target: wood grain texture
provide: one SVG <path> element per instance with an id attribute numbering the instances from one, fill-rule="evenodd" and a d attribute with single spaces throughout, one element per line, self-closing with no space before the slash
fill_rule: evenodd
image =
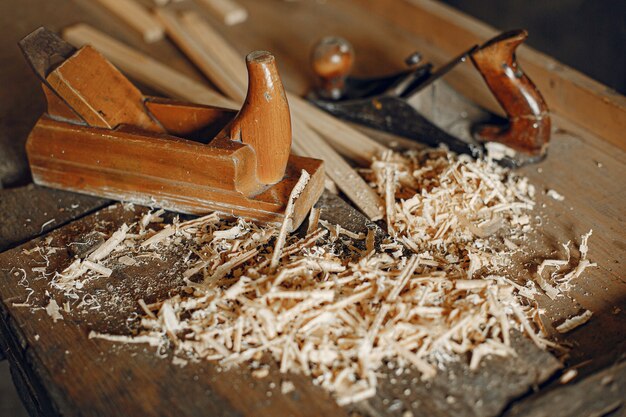
<path id="1" fill-rule="evenodd" d="M 226 105 L 228 107 L 236 107 L 235 102 L 222 97 L 208 88 L 171 69 L 86 25 L 75 25 L 64 30 L 63 34 L 64 38 L 76 45 L 90 44 L 100 51 L 117 66 L 133 77 L 170 96 L 204 104 Z M 370 219 L 379 219 L 381 215 L 379 199 L 346 162 L 310 128 L 297 120 L 293 120 L 294 150 L 298 153 L 327 161 L 326 172 L 336 181 L 343 192 L 362 209 Z M 241 71 L 235 68 L 242 68 L 241 59 L 237 58 L 229 47 L 223 54 L 210 55 L 222 59 L 217 65 L 234 65 L 227 81 L 222 84 L 242 85 Z M 298 104 L 302 100 L 293 95 L 288 95 L 293 108 L 303 109 Z M 325 122 L 330 122 L 330 127 L 335 126 L 340 122 L 320 111 Z M 351 152 L 361 152 L 363 147 L 343 146 Z M 371 154 L 378 152 L 373 148 L 364 147 L 365 151 Z M 217 44 L 210 42 L 211 38 L 203 37 L 214 49 Z M 231 82 L 232 77 L 237 77 L 237 81 Z M 313 111 L 319 111 L 305 103 Z M 138 61 L 147 65 L 137 65 Z M 361 186 L 353 186 L 358 181 Z"/>
<path id="2" fill-rule="evenodd" d="M 46 80 L 50 86 L 65 102 L 76 113 L 91 126 L 112 129 L 121 124 L 128 124 L 152 132 L 165 132 L 161 125 L 146 112 L 143 102 L 143 95 L 136 87 L 96 50 L 89 45 L 82 48 L 71 57 L 63 62 L 47 76 Z"/>
<path id="3" fill-rule="evenodd" d="M 378 156 L 388 148 L 368 137 L 344 122 L 335 118 L 320 110 L 295 94 L 288 92 L 287 95 L 294 118 L 301 119 L 317 132 L 343 156 L 361 164 L 367 164 L 373 156 Z M 218 31 L 211 27 L 208 21 L 196 12 L 181 13 L 180 21 L 185 25 L 181 30 L 191 34 L 193 38 L 192 43 L 199 46 L 210 55 L 205 61 L 197 61 L 196 55 L 190 55 L 200 68 L 213 67 L 204 74 L 219 86 L 234 83 L 245 86 L 245 74 L 241 60 L 236 59 L 237 53 L 225 38 Z M 186 50 L 192 49 L 181 43 L 180 47 Z M 220 74 L 227 74 L 228 80 L 223 80 Z M 228 95 L 235 100 L 239 98 L 235 95 Z M 177 36 L 177 43 L 183 37 Z"/>
<path id="4" fill-rule="evenodd" d="M 231 216 L 241 216 L 263 222 L 279 224 L 283 222 L 288 198 L 303 169 L 312 176 L 302 195 L 302 199 L 297 202 L 292 224 L 297 228 L 323 190 L 323 162 L 292 155 L 280 182 L 268 188 L 259 183 L 256 173 L 256 155 L 252 148 L 224 137 L 215 139 L 208 145 L 172 136 L 153 134 L 127 126 L 114 130 L 93 128 L 56 121 L 43 115 L 29 136 L 27 148 L 34 181 L 40 185 L 150 206 L 156 206 L 180 212 L 200 215 L 215 211 Z"/>
<path id="5" fill-rule="evenodd" d="M 233 67 L 220 65 L 217 59 L 222 53 L 214 54 L 202 47 L 202 43 L 198 42 L 183 26 L 175 12 L 162 8 L 158 8 L 155 13 L 165 27 L 168 35 L 201 70 L 226 96 L 241 104 L 245 100 L 247 80 L 244 61 L 241 56 L 232 59 L 232 62 L 237 62 L 237 66 Z M 233 77 L 241 77 L 240 81 Z M 205 41 L 211 42 L 209 38 Z M 241 67 L 242 71 L 238 71 Z"/>
<path id="6" fill-rule="evenodd" d="M 40 260 L 24 254 L 22 250 L 43 244 L 43 239 L 36 239 L 21 248 L 0 255 L 0 330 L 12 364 L 20 364 L 22 372 L 27 375 L 38 414 L 46 416 L 96 416 L 129 415 L 157 416 L 206 415 L 233 416 L 252 415 L 257 416 L 324 415 L 347 416 L 328 396 L 302 376 L 292 375 L 284 376 L 296 384 L 297 392 L 285 395 L 280 394 L 281 376 L 274 370 L 270 378 L 262 380 L 255 379 L 247 367 L 221 372 L 214 364 L 203 362 L 182 368 L 171 363 L 171 358 L 161 358 L 154 349 L 143 345 L 123 346 L 88 338 L 89 330 L 127 332 L 126 317 L 138 308 L 134 298 L 144 296 L 149 303 L 167 296 L 170 289 L 180 283 L 181 265 L 178 261 L 183 254 L 172 253 L 143 265 L 115 270 L 110 280 L 91 283 L 89 291 L 105 295 L 104 309 L 84 313 L 74 311 L 52 326 L 45 311 L 11 307 L 12 303 L 24 301 L 25 289 L 16 283 L 21 279 L 13 274 L 17 267 L 30 271 Z M 126 210 L 119 204 L 49 234 L 55 246 L 66 247 L 73 242 L 78 242 L 88 232 L 95 230 L 110 234 L 123 223 L 139 221 L 146 209 Z M 29 299 L 36 305 L 45 306 L 47 302 L 44 292 L 48 285 L 45 279 L 36 281 L 28 276 L 29 285 L 38 293 Z M 73 258 L 67 251 L 59 251 L 50 258 L 50 268 L 63 269 Z M 271 380 L 275 388 L 267 387 Z M 4 269 L 9 263 L 12 268 Z M 113 284 L 113 290 L 106 289 Z"/>
<path id="7" fill-rule="evenodd" d="M 33 238 L 48 232 L 82 216 L 110 204 L 111 201 L 87 196 L 81 196 L 73 193 L 36 186 L 32 184 L 27 186 L 0 190 L 0 212 L 10 215 L 11 221 L 0 221 L 0 253 L 24 243 Z"/>
<path id="8" fill-rule="evenodd" d="M 293 124 L 294 134 L 300 140 L 294 144 L 294 150 L 298 153 L 326 161 L 325 169 L 329 177 L 336 183 L 338 188 L 371 220 L 380 220 L 382 217 L 382 203 L 379 197 L 375 193 L 362 179 L 359 175 L 342 157 L 307 124 L 300 119 L 295 119 Z"/>
<path id="9" fill-rule="evenodd" d="M 293 173 L 298 179 L 301 171 L 307 171 L 311 178 L 302 191 L 291 224 L 294 229 L 298 227 L 322 191 L 323 165 L 322 161 L 291 157 L 291 127 L 289 109 L 273 55 L 266 52 L 251 53 L 247 58 L 249 76 L 248 95 L 241 109 L 225 129 L 214 137 L 202 137 L 204 144 L 171 135 L 147 109 L 144 95 L 91 45 L 86 45 L 65 60 L 46 77 L 47 83 L 63 101 L 48 93 L 52 115 L 75 112 L 82 120 L 56 120 L 50 115 L 43 115 L 29 136 L 26 147 L 34 182 L 40 185 L 199 215 L 212 211 L 269 223 L 283 223 L 293 183 Z M 205 107 L 170 102 L 167 117 L 170 124 L 178 117 L 177 126 L 200 115 Z M 208 109 L 210 126 L 200 126 L 194 120 L 192 130 L 215 130 L 213 115 L 220 109 Z"/>
<path id="10" fill-rule="evenodd" d="M 496 358 L 487 359 L 479 372 L 471 372 L 463 361 L 453 364 L 428 384 L 418 383 L 418 373 L 409 373 L 400 378 L 389 370 L 384 370 L 378 397 L 345 409 L 339 408 L 329 396 L 314 386 L 307 376 L 291 374 L 283 375 L 272 365 L 270 377 L 260 380 L 253 378 L 250 367 L 244 366 L 228 371 L 221 370 L 213 363 L 204 361 L 181 368 L 171 363 L 171 352 L 158 352 L 152 347 L 141 345 L 123 345 L 87 338 L 90 331 L 130 334 L 135 325 L 125 319 L 140 308 L 135 301 L 142 297 L 148 304 L 170 297 L 181 282 L 182 273 L 187 267 L 179 262 L 184 253 L 164 250 L 161 257 L 147 259 L 139 265 L 115 267 L 110 278 L 86 282 L 85 290 L 98 296 L 101 309 L 63 311 L 64 319 L 54 324 L 43 310 L 12 306 L 25 301 L 28 292 L 18 281 L 35 290 L 28 302 L 34 307 L 47 305 L 48 279 L 34 279 L 32 268 L 41 265 L 41 255 L 26 252 L 45 242 L 55 247 L 68 248 L 48 255 L 47 271 L 61 270 L 72 262 L 76 254 L 73 248 L 81 246 L 89 232 L 97 231 L 109 236 L 124 223 L 129 224 L 140 220 L 146 209 L 125 208 L 118 204 L 75 222 L 13 250 L 0 254 L 0 330 L 12 363 L 17 363 L 30 384 L 30 397 L 39 414 L 44 416 L 162 415 L 279 416 L 349 415 L 350 409 L 360 415 L 401 417 L 403 410 L 411 410 L 415 416 L 495 416 L 511 399 L 544 380 L 561 365 L 550 355 L 539 350 L 525 339 L 513 338 L 515 349 L 521 353 L 511 366 L 510 359 Z M 357 214 L 336 197 L 327 195 L 320 202 L 322 219 L 348 226 L 368 227 L 366 218 Z M 297 389 L 292 393 L 280 394 L 281 380 L 293 381 Z M 62 303 L 61 297 L 52 293 L 58 304 Z M 494 392 L 494 386 L 504 387 Z"/>

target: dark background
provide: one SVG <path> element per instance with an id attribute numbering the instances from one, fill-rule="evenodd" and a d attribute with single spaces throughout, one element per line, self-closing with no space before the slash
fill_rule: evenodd
<path id="1" fill-rule="evenodd" d="M 618 91 L 622 94 L 626 94 L 626 0 L 444 0 L 442 1 L 501 30 L 524 28 L 529 30 L 528 44 L 536 49 L 545 53 Z"/>

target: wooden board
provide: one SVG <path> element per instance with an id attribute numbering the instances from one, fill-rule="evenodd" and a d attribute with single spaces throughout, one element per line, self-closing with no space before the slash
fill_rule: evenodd
<path id="1" fill-rule="evenodd" d="M 597 416 L 612 416 L 623 415 L 626 398 L 626 363 L 622 362 L 608 367 L 602 371 L 579 381 L 547 391 L 543 395 L 533 397 L 529 400 L 514 406 L 504 415 L 507 417 L 568 417 L 574 415 Z"/>
<path id="2" fill-rule="evenodd" d="M 109 329 L 107 317 L 74 317 L 52 325 L 45 312 L 11 307 L 13 300 L 23 301 L 25 292 L 5 270 L 34 261 L 16 251 L 1 255 L 0 302 L 4 339 L 9 345 L 10 361 L 36 413 L 73 415 L 91 410 L 92 415 L 113 414 L 151 413 L 237 415 L 345 415 L 349 410 L 338 409 L 327 395 L 311 385 L 307 379 L 289 376 L 298 389 L 287 399 L 275 392 L 267 396 L 267 380 L 260 382 L 251 377 L 247 368 L 231 373 L 218 373 L 210 363 L 195 364 L 182 369 L 154 356 L 154 351 L 144 346 L 115 346 L 107 342 L 86 339 L 88 328 Z M 567 365 L 578 365 L 581 377 L 616 361 L 624 350 L 626 288 L 623 260 L 626 253 L 623 230 L 626 196 L 620 179 L 626 176 L 626 156 L 622 150 L 592 133 L 582 131 L 564 116 L 556 118 L 557 129 L 547 161 L 523 170 L 540 191 L 538 210 L 547 220 L 541 233 L 531 237 L 536 243 L 522 261 L 534 262 L 561 254 L 559 244 L 572 240 L 579 245 L 580 236 L 593 227 L 594 233 L 590 240 L 590 258 L 600 266 L 589 271 L 571 296 L 556 303 L 541 299 L 548 326 L 586 307 L 595 312 L 591 322 L 560 339 L 575 346 Z M 268 49 L 276 54 L 287 88 L 302 94 L 309 87 L 308 48 L 323 35 L 334 33 L 350 39 L 357 52 L 356 73 L 363 75 L 374 75 L 401 68 L 404 57 L 426 45 L 426 52 L 437 52 L 433 45 L 409 32 L 410 27 L 388 22 L 359 7 L 365 4 L 355 0 L 335 3 L 297 2 L 274 2 L 271 6 L 251 0 L 241 1 L 251 14 L 245 25 L 226 27 L 212 21 L 243 55 L 253 49 Z M 54 6 L 40 0 L 10 1 L 0 3 L 0 16 L 12 15 L 14 9 L 25 11 L 19 27 L 7 25 L 0 46 L 9 65 L 0 66 L 0 75 L 13 93 L 10 100 L 0 100 L 0 118 L 6 125 L 0 137 L 0 148 L 20 150 L 27 133 L 43 108 L 43 99 L 35 78 L 23 74 L 30 73 L 14 45 L 19 38 L 44 23 L 56 29 L 81 19 L 147 52 L 201 81 L 195 69 L 166 41 L 146 46 L 136 34 L 86 0 L 55 2 Z M 508 403 L 535 383 L 541 382 L 546 375 L 532 375 L 532 369 L 550 369 L 551 362 L 528 364 L 529 378 L 511 389 L 507 375 L 514 375 L 512 364 L 503 361 L 489 380 L 458 379 L 477 390 L 464 390 L 445 379 L 433 387 L 414 389 L 411 397 L 405 399 L 398 387 L 414 384 L 409 376 L 398 386 L 381 385 L 379 396 L 354 410 L 361 415 L 401 415 L 408 403 L 414 415 L 497 415 Z M 126 288 L 128 297 L 136 296 L 148 282 L 140 274 L 127 271 L 117 277 L 119 283 L 138 283 Z M 61 240 L 76 238 L 91 226 L 87 218 L 74 225 L 56 232 Z M 155 282 L 162 284 L 156 291 L 167 291 L 168 265 L 163 261 Z M 135 213 L 101 212 L 98 216 L 111 216 L 111 226 Z M 563 203 L 553 200 L 540 193 L 552 188 L 565 196 Z M 457 406 L 449 405 L 447 392 L 459 392 Z M 274 370 L 269 377 L 278 384 L 281 376 Z M 163 380 L 176 380 L 168 387 L 154 382 Z M 490 402 L 477 408 L 478 395 Z M 592 116 L 586 129 L 596 131 Z M 67 254 L 59 254 L 58 262 L 67 262 Z M 24 172 L 24 159 L 21 164 L 14 172 Z M 484 393 L 498 391 L 495 399 Z M 439 51 L 443 58 L 450 51 Z M 171 389 L 181 388 L 185 395 Z M 542 396 L 542 390 L 531 401 Z"/>
<path id="3" fill-rule="evenodd" d="M 10 213 L 11 221 L 0 221 L 0 253 L 26 242 L 34 237 L 64 225 L 93 211 L 108 205 L 111 201 L 87 196 L 78 196 L 73 193 L 31 185 L 18 187 L 0 191 L 0 213 Z"/>
<path id="4" fill-rule="evenodd" d="M 212 362 L 192 363 L 182 368 L 172 363 L 172 356 L 145 345 L 123 345 L 87 338 L 90 331 L 129 335 L 134 325 L 126 320 L 131 314 L 141 312 L 135 300 L 142 298 L 149 304 L 173 295 L 170 289 L 179 287 L 185 265 L 178 261 L 186 254 L 162 250 L 159 258 L 148 258 L 135 266 L 116 268 L 109 279 L 94 280 L 86 284 L 85 292 L 96 296 L 100 309 L 75 309 L 68 313 L 63 312 L 64 319 L 53 324 L 45 310 L 50 292 L 60 306 L 63 298 L 49 289 L 47 279 L 37 279 L 32 269 L 45 264 L 48 272 L 63 270 L 73 261 L 76 248 L 88 243 L 84 236 L 95 230 L 109 236 L 123 224 L 139 221 L 146 210 L 116 204 L 0 255 L 1 334 L 10 360 L 29 383 L 29 403 L 42 415 L 159 415 L 165 409 L 167 415 L 201 415 L 208 410 L 217 415 L 288 416 L 348 415 L 349 409 L 340 409 L 328 395 L 314 386 L 306 376 L 279 373 L 274 365 L 269 379 L 256 380 L 247 366 L 225 372 Z M 403 410 L 411 409 L 418 416 L 464 416 L 470 409 L 473 415 L 497 415 L 509 401 L 547 378 L 561 366 L 551 355 L 538 349 L 526 339 L 517 337 L 513 346 L 521 353 L 516 359 L 494 358 L 485 361 L 480 372 L 471 372 L 463 362 L 455 363 L 427 384 L 420 384 L 417 371 L 406 375 L 398 383 L 392 370 L 386 369 L 387 376 L 381 384 L 379 397 L 351 406 L 366 415 L 388 414 L 400 416 Z M 326 194 L 320 205 L 324 219 L 349 225 L 336 214 L 341 210 L 341 201 Z M 281 380 L 293 381 L 297 390 L 284 396 L 280 391 Z M 345 215 L 356 224 L 366 225 L 366 218 L 350 212 Z M 37 248 L 58 247 L 53 253 L 28 252 Z M 493 394 L 493 384 L 508 387 Z M 396 399 L 396 406 L 388 411 L 390 399 Z M 451 395 L 457 404 L 449 408 Z M 412 390 L 411 396 L 402 393 L 408 388 Z M 27 287 L 35 291 L 30 297 Z"/>
<path id="5" fill-rule="evenodd" d="M 3 351 L 7 351 L 12 364 L 17 364 L 30 383 L 29 393 L 39 415 L 163 415 L 199 415 L 203 414 L 231 416 L 240 415 L 287 415 L 296 411 L 301 415 L 344 415 L 331 399 L 303 377 L 288 376 L 298 386 L 297 395 L 280 396 L 280 377 L 274 373 L 278 388 L 273 390 L 273 398 L 267 396 L 269 380 L 257 381 L 246 368 L 221 373 L 212 363 L 202 363 L 180 368 L 167 359 L 163 360 L 149 346 L 121 346 L 87 338 L 90 330 L 129 333 L 124 320 L 137 309 L 136 296 L 146 296 L 146 302 L 153 302 L 166 295 L 176 283 L 171 280 L 180 265 L 177 261 L 184 255 L 172 253 L 161 259 L 127 270 L 116 271 L 112 279 L 96 283 L 89 289 L 91 293 L 104 295 L 102 309 L 94 312 L 77 312 L 52 325 L 55 331 L 49 332 L 51 321 L 43 309 L 33 312 L 28 308 L 11 306 L 25 300 L 25 289 L 16 283 L 21 280 L 21 269 L 28 271 L 42 260 L 23 253 L 23 249 L 33 248 L 49 237 L 51 245 L 67 248 L 69 243 L 78 241 L 91 230 L 110 232 L 123 224 L 139 220 L 145 209 L 125 209 L 119 203 L 54 232 L 48 237 L 34 240 L 21 248 L 2 254 L 1 305 Z M 45 294 L 46 280 L 33 281 L 27 272 L 27 282 L 36 292 L 28 302 L 43 307 L 47 304 Z M 51 270 L 63 269 L 74 255 L 65 249 L 49 256 Z"/>

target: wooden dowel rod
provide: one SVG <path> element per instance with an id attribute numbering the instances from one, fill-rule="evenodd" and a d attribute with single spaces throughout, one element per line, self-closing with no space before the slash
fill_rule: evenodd
<path id="1" fill-rule="evenodd" d="M 298 152 L 306 156 L 325 160 L 327 174 L 363 213 L 373 220 L 382 218 L 382 207 L 380 199 L 376 193 L 340 155 L 314 131 L 312 126 L 301 118 L 292 110 L 293 143 Z M 201 38 L 204 43 L 211 45 L 211 53 L 209 57 L 205 54 L 189 54 L 188 56 L 205 74 L 213 82 L 217 85 L 227 84 L 235 82 L 243 89 L 246 82 L 245 66 L 235 63 L 235 58 L 238 54 L 225 40 L 207 24 L 187 30 L 188 22 L 198 22 L 192 14 L 186 13 L 181 25 L 176 25 L 177 34 L 171 37 L 183 51 L 202 49 Z M 302 100 L 298 97 L 288 93 L 289 104 L 293 100 Z M 174 25 L 165 24 L 166 30 L 169 36 Z M 169 18 L 180 19 L 177 15 L 169 14 Z M 241 102 L 240 96 L 230 96 Z M 230 67 L 225 67 L 229 61 L 233 62 Z M 205 71 L 210 66 L 219 67 Z M 181 44 L 187 41 L 193 45 Z M 240 57 L 236 62 L 243 62 Z M 203 37 L 197 39 L 198 34 Z"/>
<path id="2" fill-rule="evenodd" d="M 96 0 L 105 8 L 117 16 L 132 28 L 141 34 L 145 42 L 151 43 L 162 39 L 164 34 L 164 27 L 146 9 L 134 0 Z"/>
<path id="3" fill-rule="evenodd" d="M 293 115 L 304 120 L 315 130 L 320 134 L 339 152 L 344 156 L 361 164 L 369 164 L 372 158 L 389 149 L 353 128 L 347 124 L 309 103 L 297 95 L 288 92 L 288 98 Z M 245 68 L 239 55 L 209 23 L 196 12 L 188 11 L 178 17 L 182 26 L 210 56 L 208 59 L 211 63 L 230 70 L 227 76 L 245 84 L 246 79 Z M 201 68 L 200 62 L 195 63 Z M 237 97 L 229 95 L 233 99 Z M 208 66 L 205 61 L 203 65 Z M 213 81 L 217 84 L 217 80 Z"/>
<path id="4" fill-rule="evenodd" d="M 230 69 L 226 75 L 235 83 L 246 86 L 247 78 L 246 69 L 240 54 L 229 45 L 225 49 L 222 36 L 214 28 L 207 24 L 202 24 L 206 21 L 197 13 L 192 11 L 183 12 L 178 16 L 182 25 L 195 40 L 200 47 L 205 51 L 218 67 Z M 239 99 L 240 97 L 230 96 L 234 99 Z M 244 100 L 243 95 L 240 100 Z"/>
<path id="5" fill-rule="evenodd" d="M 294 116 L 303 120 L 310 125 L 331 144 L 334 149 L 342 155 L 362 165 L 369 165 L 373 157 L 377 156 L 388 150 L 388 148 L 358 131 L 353 127 L 338 119 L 308 102 L 299 96 L 291 93 L 287 93 L 288 98 L 291 110 Z"/>
<path id="6" fill-rule="evenodd" d="M 240 62 L 244 60 L 239 59 L 240 64 L 245 78 L 243 83 L 233 80 L 230 74 L 234 71 L 230 67 L 219 65 L 221 64 L 215 61 L 215 55 L 209 53 L 197 42 L 191 36 L 188 32 L 182 25 L 178 17 L 171 11 L 164 8 L 157 8 L 155 14 L 165 28 L 170 37 L 183 51 L 220 90 L 229 97 L 241 103 L 245 100 L 246 92 L 247 78 L 245 66 Z"/>
<path id="7" fill-rule="evenodd" d="M 206 6 L 211 13 L 218 19 L 228 26 L 244 22 L 248 18 L 248 13 L 246 9 L 235 1 L 233 0 L 199 0 L 202 4 Z"/>
<path id="8" fill-rule="evenodd" d="M 238 104 L 231 100 L 212 90 L 205 85 L 130 47 L 97 30 L 86 24 L 78 24 L 66 28 L 63 32 L 63 38 L 77 47 L 89 44 L 99 51 L 116 66 L 132 78 L 154 89 L 167 96 L 195 103 L 228 108 L 239 108 Z"/>
<path id="9" fill-rule="evenodd" d="M 324 160 L 326 173 L 343 193 L 371 220 L 375 221 L 382 219 L 383 215 L 381 200 L 375 192 L 349 164 L 323 139 L 308 125 L 299 118 L 295 118 L 292 123 L 294 138 L 294 143 L 297 143 L 297 148 L 300 153 L 306 156 Z"/>

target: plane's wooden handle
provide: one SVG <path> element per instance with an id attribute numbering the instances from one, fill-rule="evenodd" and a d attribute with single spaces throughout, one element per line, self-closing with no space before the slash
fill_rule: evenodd
<path id="1" fill-rule="evenodd" d="M 311 63 L 313 71 L 317 77 L 318 81 L 317 93 L 323 98 L 336 100 L 342 97 L 345 86 L 345 81 L 351 70 L 355 56 L 353 48 L 349 42 L 343 38 L 332 36 L 321 39 L 312 50 Z"/>
<path id="2" fill-rule="evenodd" d="M 509 123 L 507 127 L 488 125 L 481 126 L 476 132 L 479 140 L 499 142 L 531 156 L 541 156 L 545 154 L 550 137 L 551 122 L 548 108 L 541 94 L 533 82 L 529 79 L 518 65 L 515 54 L 516 48 L 527 38 L 528 34 L 526 30 L 516 30 L 504 33 L 490 40 L 470 55 L 474 64 L 485 80 L 488 86 L 508 116 Z"/>
<path id="3" fill-rule="evenodd" d="M 283 178 L 286 169 L 291 147 L 291 123 L 289 107 L 283 85 L 276 64 L 274 56 L 270 53 L 265 51 L 256 51 L 249 54 L 246 58 L 248 73 L 248 87 L 246 99 L 240 111 L 230 127 L 230 136 L 232 140 L 238 140 L 249 145 L 255 150 L 257 158 L 257 177 L 260 183 L 267 184 L 275 184 Z"/>

